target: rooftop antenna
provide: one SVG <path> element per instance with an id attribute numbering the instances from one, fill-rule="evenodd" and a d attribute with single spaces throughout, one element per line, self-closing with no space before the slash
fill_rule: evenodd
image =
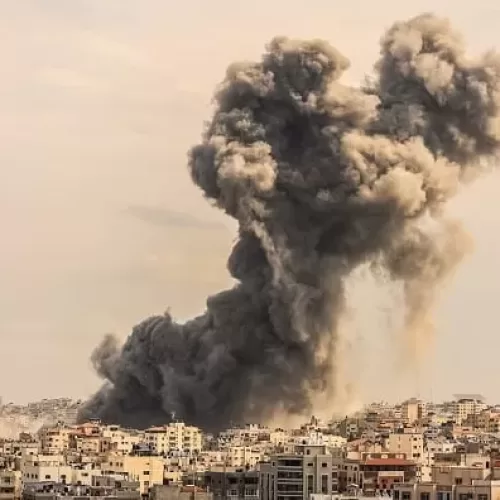
<path id="1" fill-rule="evenodd" d="M 171 420 L 173 422 L 175 422 L 176 417 L 176 413 L 177 412 L 174 411 L 170 412 Z"/>

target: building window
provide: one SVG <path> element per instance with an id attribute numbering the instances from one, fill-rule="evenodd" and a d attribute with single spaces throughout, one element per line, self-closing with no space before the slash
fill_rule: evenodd
<path id="1" fill-rule="evenodd" d="M 395 500 L 399 500 L 400 496 L 400 494 L 399 490 L 394 490 L 393 495 L 393 499 Z"/>
<path id="2" fill-rule="evenodd" d="M 322 494 L 328 494 L 328 475 L 322 475 L 321 482 L 321 490 Z"/>
<path id="3" fill-rule="evenodd" d="M 409 492 L 403 492 L 402 491 L 401 500 L 411 500 L 411 493 Z"/>
<path id="4" fill-rule="evenodd" d="M 488 500 L 488 495 L 486 494 L 478 494 L 477 496 L 477 500 Z"/>
<path id="5" fill-rule="evenodd" d="M 428 492 L 424 492 L 420 494 L 420 500 L 430 500 L 430 494 Z"/>
<path id="6" fill-rule="evenodd" d="M 307 478 L 307 491 L 308 493 L 312 493 L 314 490 L 314 476 L 312 475 L 308 475 Z"/>
<path id="7" fill-rule="evenodd" d="M 461 485 L 462 483 L 462 479 L 461 477 L 457 477 L 456 479 L 455 477 L 455 484 L 457 485 Z"/>

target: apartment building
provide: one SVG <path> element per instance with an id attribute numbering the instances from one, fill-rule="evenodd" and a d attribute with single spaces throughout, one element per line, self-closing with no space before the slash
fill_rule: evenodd
<path id="1" fill-rule="evenodd" d="M 339 432 L 342 437 L 350 439 L 357 437 L 360 437 L 364 426 L 362 420 L 357 418 L 346 418 L 339 423 Z"/>
<path id="2" fill-rule="evenodd" d="M 84 463 L 71 464 L 72 471 L 71 476 L 71 484 L 78 486 L 92 486 L 95 477 L 101 477 L 102 473 L 101 468 L 97 467 L 95 463 L 90 462 Z"/>
<path id="3" fill-rule="evenodd" d="M 226 464 L 231 467 L 240 468 L 254 468 L 258 462 L 260 462 L 262 458 L 262 454 L 258 447 L 240 446 L 232 446 L 227 449 L 226 456 Z"/>
<path id="4" fill-rule="evenodd" d="M 452 451 L 454 452 L 442 453 L 435 453 L 434 460 L 434 465 L 436 466 L 447 467 L 445 466 L 484 468 L 489 470 L 491 462 L 489 456 L 480 453 L 476 453 L 459 451 Z"/>
<path id="5" fill-rule="evenodd" d="M 22 478 L 24 483 L 33 483 L 43 481 L 54 481 L 58 483 L 63 483 L 70 482 L 72 475 L 72 467 L 66 464 L 63 456 L 59 455 L 34 455 L 32 456 L 24 457 L 21 463 Z"/>
<path id="6" fill-rule="evenodd" d="M 259 472 L 255 470 L 235 469 L 224 468 L 224 469 L 213 470 L 205 472 L 203 488 L 211 492 L 214 500 L 219 500 L 233 498 L 245 500 L 259 500 Z"/>
<path id="7" fill-rule="evenodd" d="M 475 426 L 475 428 L 484 432 L 489 433 L 496 433 L 500 432 L 500 414 L 498 411 L 494 411 L 490 409 L 485 409 L 474 415 L 472 419 L 470 414 L 464 423 Z"/>
<path id="8" fill-rule="evenodd" d="M 289 437 L 289 433 L 286 431 L 282 429 L 275 429 L 277 430 L 270 431 L 266 437 L 266 438 L 269 442 L 270 443 L 274 445 L 283 445 L 288 441 Z"/>
<path id="9" fill-rule="evenodd" d="M 490 470 L 480 467 L 467 467 L 450 466 L 446 467 L 434 467 L 432 474 L 432 481 L 410 484 L 406 483 L 394 485 L 393 492 L 393 500 L 497 500 L 500 496 L 500 481 L 494 477 L 490 477 Z"/>
<path id="10" fill-rule="evenodd" d="M 338 490 L 338 466 L 334 461 L 332 455 L 327 452 L 327 447 L 323 445 L 305 445 L 296 447 L 295 453 L 271 456 L 270 462 L 260 464 L 259 485 L 261 500 L 286 500 L 295 499 L 298 497 L 307 498 L 310 494 L 319 493 L 326 495 L 330 495 Z"/>
<path id="11" fill-rule="evenodd" d="M 440 456 L 452 454 L 456 448 L 456 443 L 450 441 L 444 440 L 433 440 L 427 439 L 425 443 L 424 452 L 424 456 L 422 462 L 426 465 L 431 466 L 435 465 L 435 459 Z"/>
<path id="12" fill-rule="evenodd" d="M 165 426 L 150 428 L 145 431 L 145 440 L 151 450 L 159 454 L 168 454 L 172 452 L 181 452 L 191 454 L 201 451 L 202 447 L 202 434 L 200 429 L 193 426 L 189 426 L 182 422 L 174 422 Z"/>
<path id="13" fill-rule="evenodd" d="M 104 441 L 103 447 L 109 451 L 114 453 L 126 455 L 131 453 L 133 450 L 144 438 L 140 433 L 132 433 L 115 425 L 109 425 L 107 426 L 103 426 L 101 435 Z"/>
<path id="14" fill-rule="evenodd" d="M 481 481 L 486 479 L 490 474 L 489 468 L 484 467 L 480 464 L 473 466 L 447 466 L 439 465 L 433 467 L 431 477 L 433 483 L 452 486 L 453 485 L 471 485 L 476 481 Z"/>
<path id="15" fill-rule="evenodd" d="M 419 469 L 414 461 L 407 460 L 404 453 L 385 453 L 363 453 L 360 459 L 338 459 L 339 467 L 338 481 L 339 487 L 339 491 L 344 492 L 348 491 L 354 486 L 358 488 L 366 494 L 371 495 L 378 493 L 390 491 L 394 484 L 403 483 L 416 480 L 418 476 Z"/>
<path id="16" fill-rule="evenodd" d="M 466 397 L 460 398 L 453 403 L 452 408 L 453 420 L 456 424 L 460 425 L 470 416 L 476 415 L 485 409 L 486 406 L 482 400 L 482 396 L 475 396 L 471 397 Z"/>
<path id="17" fill-rule="evenodd" d="M 401 417 L 404 422 L 411 424 L 421 420 L 426 417 L 426 408 L 425 403 L 418 399 L 412 398 L 402 403 L 401 408 Z"/>
<path id="18" fill-rule="evenodd" d="M 138 489 L 138 483 L 120 480 L 116 480 L 112 478 L 102 478 L 101 481 L 97 478 L 91 486 L 73 485 L 67 485 L 48 481 L 37 483 L 31 483 L 25 487 L 22 496 L 22 500 L 83 500 L 87 499 L 92 500 L 140 500 L 141 495 Z"/>
<path id="19" fill-rule="evenodd" d="M 389 453 L 405 454 L 406 458 L 411 461 L 421 461 L 424 456 L 424 441 L 423 434 L 419 432 L 415 432 L 412 428 L 405 429 L 401 432 L 391 433 L 385 441 L 385 447 Z"/>
<path id="20" fill-rule="evenodd" d="M 158 484 L 163 484 L 164 474 L 164 463 L 162 458 L 150 456 L 126 456 L 110 454 L 101 465 L 103 475 L 108 475 L 112 476 L 116 474 L 126 476 L 129 480 L 138 481 L 140 485 L 140 490 L 141 494 L 146 494 L 151 486 Z"/>
<path id="21" fill-rule="evenodd" d="M 213 500 L 214 496 L 211 492 L 189 485 L 154 485 L 150 492 L 149 499 L 154 500 Z"/>
<path id="22" fill-rule="evenodd" d="M 74 436 L 74 449 L 79 453 L 83 455 L 87 455 L 94 456 L 99 454 L 104 451 L 103 447 L 104 441 L 100 436 Z"/>
<path id="23" fill-rule="evenodd" d="M 0 470 L 0 500 L 10 500 L 19 499 L 21 495 L 22 487 L 22 475 L 20 471 L 8 470 Z"/>
<path id="24" fill-rule="evenodd" d="M 39 436 L 42 455 L 57 455 L 62 454 L 70 448 L 70 441 L 74 432 L 73 428 L 62 425 L 58 425 L 54 427 L 42 427 L 39 432 Z"/>
<path id="25" fill-rule="evenodd" d="M 347 444 L 347 439 L 344 437 L 332 434 L 326 434 L 315 430 L 302 434 L 289 436 L 286 442 L 289 444 L 298 445 L 303 444 L 320 445 L 324 445 L 330 448 L 341 448 Z"/>

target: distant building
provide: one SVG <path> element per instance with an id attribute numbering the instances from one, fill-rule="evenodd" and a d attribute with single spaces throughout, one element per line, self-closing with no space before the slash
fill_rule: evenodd
<path id="1" fill-rule="evenodd" d="M 479 396 L 465 398 L 461 398 L 455 401 L 454 402 L 452 408 L 453 415 L 453 419 L 456 424 L 460 425 L 470 416 L 476 415 L 486 408 L 481 396 L 477 395 Z"/>
<path id="2" fill-rule="evenodd" d="M 411 424 L 421 420 L 426 417 L 426 408 L 425 403 L 418 399 L 412 398 L 402 403 L 401 408 L 401 417 L 404 422 Z"/>

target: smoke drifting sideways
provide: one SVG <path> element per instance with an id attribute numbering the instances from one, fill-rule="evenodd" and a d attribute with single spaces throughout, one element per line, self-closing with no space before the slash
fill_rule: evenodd
<path id="1" fill-rule="evenodd" d="M 402 288 L 405 302 L 404 335 L 415 348 L 430 334 L 435 296 L 469 249 L 469 239 L 459 223 L 446 216 L 445 205 L 471 173 L 480 172 L 497 160 L 500 147 L 500 55 L 491 52 L 477 58 L 468 58 L 461 37 L 451 29 L 449 21 L 427 13 L 392 26 L 381 39 L 381 56 L 375 67 L 375 79 L 363 89 L 343 85 L 340 80 L 350 61 L 324 40 L 303 41 L 280 37 L 271 40 L 260 62 L 232 64 L 215 95 L 216 110 L 201 142 L 188 153 L 191 177 L 210 201 L 239 222 L 239 236 L 227 263 L 237 285 L 208 298 L 206 313 L 181 325 L 168 314 L 149 318 L 134 328 L 123 347 L 109 335 L 95 351 L 91 360 L 106 384 L 85 405 L 79 418 L 93 417 L 124 425 L 143 427 L 168 421 L 171 414 L 211 431 L 246 421 L 269 421 L 278 410 L 294 416 L 312 412 L 316 395 L 333 402 L 338 388 L 335 378 L 340 321 L 346 308 L 345 281 L 359 265 L 368 264 Z"/>

